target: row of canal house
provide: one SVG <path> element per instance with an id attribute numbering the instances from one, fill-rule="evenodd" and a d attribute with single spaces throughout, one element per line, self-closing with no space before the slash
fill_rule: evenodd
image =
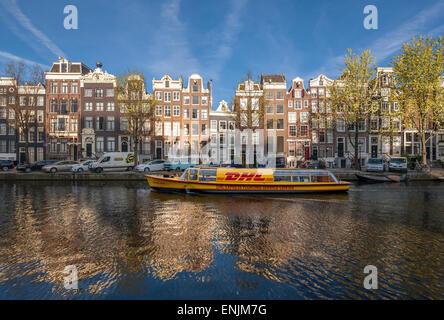
<path id="1" fill-rule="evenodd" d="M 251 142 L 244 134 L 233 134 L 237 126 L 234 116 L 239 110 L 232 110 L 229 103 L 222 101 L 213 109 L 211 81 L 206 83 L 200 75 L 194 73 L 185 82 L 183 78 L 173 79 L 168 75 L 152 81 L 152 93 L 158 102 L 155 112 L 156 118 L 153 130 L 142 139 L 139 151 L 142 159 L 176 158 L 188 158 L 195 153 L 208 158 L 208 162 L 217 163 L 246 162 L 246 152 L 253 150 L 255 164 L 267 163 L 269 148 L 273 149 L 278 164 L 294 167 L 303 161 L 311 159 L 324 159 L 330 167 L 348 167 L 351 163 L 354 151 L 350 137 L 357 130 L 360 157 L 364 165 L 369 157 L 399 156 L 403 150 L 412 156 L 420 153 L 420 140 L 413 130 L 402 129 L 402 124 L 395 119 L 390 120 L 390 125 L 395 124 L 400 130 L 392 136 L 380 135 L 380 129 L 387 125 L 383 115 L 397 110 L 397 105 L 389 101 L 389 93 L 393 86 L 391 68 L 378 68 L 377 79 L 382 95 L 381 110 L 377 117 L 362 120 L 358 128 L 346 127 L 341 117 L 329 117 L 327 86 L 334 80 L 322 75 L 309 80 L 307 87 L 302 78 L 291 79 L 289 88 L 284 74 L 261 75 L 256 82 L 250 79 L 238 84 L 234 96 L 242 114 L 249 103 L 256 109 L 263 100 L 263 111 L 250 122 L 258 132 L 254 131 Z M 14 78 L 0 78 L 0 158 L 20 160 L 24 158 L 24 143 L 23 134 L 17 130 L 13 106 L 17 99 L 21 109 L 32 108 L 33 113 L 29 144 L 31 162 L 46 159 L 69 159 L 96 158 L 106 152 L 121 151 L 133 151 L 131 138 L 127 133 L 128 123 L 115 102 L 116 77 L 103 70 L 102 64 L 98 62 L 94 70 L 79 62 L 73 62 L 61 57 L 45 75 L 46 84 L 35 86 L 18 86 Z M 427 146 L 428 160 L 444 159 L 444 133 L 435 133 Z M 321 122 L 318 118 L 319 114 L 326 114 Z"/>

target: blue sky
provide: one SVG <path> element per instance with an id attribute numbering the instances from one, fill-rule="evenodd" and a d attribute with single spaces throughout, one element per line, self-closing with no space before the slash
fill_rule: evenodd
<path id="1" fill-rule="evenodd" d="M 379 66 L 386 66 L 403 42 L 411 38 L 413 34 L 429 34 L 436 36 L 444 34 L 444 0 L 413 1 L 409 0 L 334 0 L 307 1 L 295 0 L 280 1 L 240 0 L 208 1 L 182 0 L 145 1 L 133 0 L 46 0 L 42 1 L 20 0 L 0 0 L 0 75 L 4 69 L 4 64 L 11 59 L 23 59 L 30 64 L 35 62 L 47 67 L 61 54 L 73 61 L 80 61 L 93 68 L 96 61 L 101 61 L 108 72 L 117 74 L 131 68 L 142 69 L 147 79 L 149 92 L 153 76 L 159 78 L 168 72 L 174 79 L 182 75 L 185 79 L 193 73 L 200 73 L 206 82 L 213 78 L 214 108 L 222 98 L 228 101 L 232 98 L 237 81 L 244 78 L 249 69 L 256 78 L 260 73 L 285 74 L 288 82 L 298 76 L 307 81 L 321 73 L 337 78 L 347 47 L 359 53 L 362 49 L 371 49 Z M 363 10 L 368 3 L 378 7 L 379 30 L 366 30 L 363 26 L 364 15 Z M 79 16 L 79 30 L 65 30 L 63 26 L 65 5 L 77 5 Z"/>

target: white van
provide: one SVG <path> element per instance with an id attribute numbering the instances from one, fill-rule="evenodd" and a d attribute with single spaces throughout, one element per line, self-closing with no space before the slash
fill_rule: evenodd
<path id="1" fill-rule="evenodd" d="M 91 163 L 89 166 L 90 171 L 97 172 L 95 173 L 100 173 L 104 171 L 131 171 L 134 167 L 134 153 L 126 152 L 114 152 L 110 153 L 106 153 L 95 162 Z"/>

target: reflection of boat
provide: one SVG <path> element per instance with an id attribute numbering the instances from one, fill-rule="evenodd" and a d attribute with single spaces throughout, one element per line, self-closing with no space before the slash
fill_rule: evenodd
<path id="1" fill-rule="evenodd" d="M 393 175 L 373 174 L 362 174 L 356 173 L 357 178 L 361 181 L 372 183 L 385 182 L 403 182 L 407 181 L 407 175 L 403 175 L 401 176 L 397 175 Z"/>
<path id="2" fill-rule="evenodd" d="M 185 171 L 181 177 L 163 177 L 151 175 L 145 175 L 150 186 L 153 190 L 166 191 L 194 192 L 215 193 L 289 193 L 312 192 L 325 192 L 348 191 L 350 186 L 350 182 L 345 182 L 339 181 L 331 172 L 324 170 L 300 170 L 278 169 L 247 169 L 225 168 L 190 168 Z"/>

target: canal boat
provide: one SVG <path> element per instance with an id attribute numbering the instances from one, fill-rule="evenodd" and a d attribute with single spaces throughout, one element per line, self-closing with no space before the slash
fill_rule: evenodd
<path id="1" fill-rule="evenodd" d="M 322 170 L 303 170 L 281 169 L 248 169 L 226 168 L 189 168 L 179 177 L 149 175 L 145 175 L 151 189 L 158 191 L 167 191 L 193 193 L 195 192 L 202 193 L 302 193 L 333 192 L 345 192 L 349 190 L 350 182 L 339 181 L 330 171 Z"/>
<path id="2" fill-rule="evenodd" d="M 407 176 L 405 175 L 400 176 L 396 175 L 373 174 L 363 174 L 357 173 L 355 174 L 360 181 L 370 183 L 392 182 L 398 183 L 407 181 Z"/>

